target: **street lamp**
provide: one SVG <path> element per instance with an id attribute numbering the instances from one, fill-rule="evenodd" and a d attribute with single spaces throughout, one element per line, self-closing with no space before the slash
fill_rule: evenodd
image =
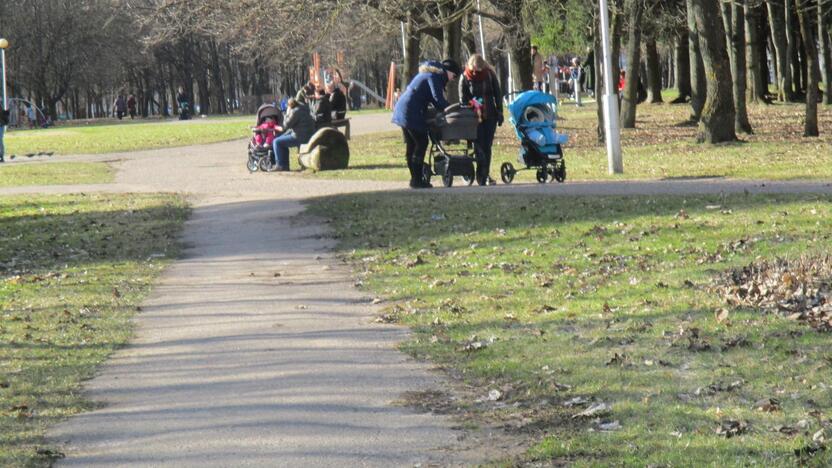
<path id="1" fill-rule="evenodd" d="M 3 110 L 8 108 L 7 104 L 6 81 L 6 70 L 5 49 L 8 48 L 9 44 L 8 40 L 4 38 L 0 38 L 0 65 L 2 68 L 2 80 L 3 102 Z"/>
<path id="2" fill-rule="evenodd" d="M 618 122 L 618 97 L 614 91 L 616 85 L 613 81 L 611 48 L 609 24 L 609 12 L 607 0 L 600 0 L 600 15 L 605 81 L 604 109 L 605 133 L 608 158 L 608 167 L 610 175 L 623 173 L 623 165 L 620 141 L 620 134 Z"/>

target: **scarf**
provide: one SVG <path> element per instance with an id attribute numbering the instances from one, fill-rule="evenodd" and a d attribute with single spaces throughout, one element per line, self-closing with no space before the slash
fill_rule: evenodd
<path id="1" fill-rule="evenodd" d="M 470 68 L 466 68 L 464 72 L 465 77 L 470 81 L 477 82 L 481 82 L 489 78 L 489 70 L 484 70 L 474 71 Z"/>

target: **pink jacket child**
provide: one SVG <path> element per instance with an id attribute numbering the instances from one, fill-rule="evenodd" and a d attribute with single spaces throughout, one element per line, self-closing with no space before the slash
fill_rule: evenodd
<path id="1" fill-rule="evenodd" d="M 263 123 L 256 128 L 261 131 L 255 133 L 255 143 L 260 146 L 272 146 L 273 141 L 278 133 L 282 132 L 282 128 L 277 123 L 273 117 L 267 117 Z"/>

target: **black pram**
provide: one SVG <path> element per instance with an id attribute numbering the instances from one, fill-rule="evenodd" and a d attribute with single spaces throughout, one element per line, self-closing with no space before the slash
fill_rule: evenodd
<path id="1" fill-rule="evenodd" d="M 473 148 L 473 142 L 477 139 L 478 117 L 473 108 L 455 104 L 446 108 L 444 112 L 433 114 L 428 120 L 431 145 L 428 162 L 424 166 L 424 178 L 428 183 L 433 175 L 441 176 L 444 187 L 452 187 L 454 176 L 461 176 L 468 185 L 472 184 L 475 179 L 475 154 Z"/>

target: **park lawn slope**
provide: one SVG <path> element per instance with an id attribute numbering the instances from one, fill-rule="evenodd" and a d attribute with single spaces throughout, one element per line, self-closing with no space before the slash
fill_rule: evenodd
<path id="1" fill-rule="evenodd" d="M 30 130 L 15 130 L 7 132 L 5 139 L 7 157 L 12 154 L 20 157 L 29 154 L 49 153 L 64 154 L 93 154 L 125 152 L 152 149 L 213 143 L 245 138 L 254 122 L 254 116 L 204 119 L 188 121 L 165 121 L 134 123 L 109 123 L 84 126 L 72 126 Z"/>
<path id="2" fill-rule="evenodd" d="M 92 403 L 81 396 L 81 382 L 92 377 L 95 369 L 117 348 L 126 344 L 131 335 L 130 320 L 156 277 L 178 252 L 177 238 L 188 212 L 184 199 L 174 195 L 67 195 L 7 197 L 0 200 L 0 388 L 0 466 L 47 466 L 60 455 L 44 443 L 43 437 L 47 426 L 63 418 L 92 408 Z"/>
<path id="3" fill-rule="evenodd" d="M 9 187 L 33 185 L 67 185 L 111 183 L 115 175 L 113 170 L 107 163 L 94 163 L 78 162 L 73 163 L 23 164 L 8 164 L 0 165 L 0 187 Z"/>
<path id="4" fill-rule="evenodd" d="M 713 285 L 732 269 L 769 259 L 827 254 L 832 243 L 832 207 L 829 196 L 533 197 L 522 195 L 463 195 L 398 193 L 381 196 L 370 194 L 317 199 L 310 212 L 331 219 L 341 252 L 356 266 L 359 284 L 386 302 L 381 320 L 408 324 L 416 333 L 402 348 L 416 357 L 433 360 L 463 384 L 462 396 L 443 408 L 461 406 L 462 416 L 475 424 L 499 425 L 526 438 L 530 448 L 525 460 L 581 466 L 792 466 L 801 461 L 822 465 L 832 462 L 823 442 L 817 442 L 829 420 L 829 334 L 776 313 L 727 307 Z M 602 403 L 609 407 L 588 418 L 578 414 Z"/>
<path id="5" fill-rule="evenodd" d="M 720 177 L 763 180 L 832 179 L 832 134 L 822 130 L 832 128 L 832 107 L 819 107 L 820 138 L 802 138 L 802 118 L 804 106 L 795 104 L 752 105 L 748 108 L 755 135 L 739 135 L 743 142 L 720 145 L 706 145 L 695 143 L 697 128 L 685 122 L 691 110 L 688 105 L 639 105 L 637 129 L 622 130 L 625 174 L 614 176 L 608 175 L 605 149 L 597 143 L 596 130 L 597 121 L 595 103 L 579 108 L 566 104 L 561 107 L 558 128 L 571 139 L 565 150 L 568 180 L 638 179 L 663 179 L 701 177 Z M 350 143 L 351 155 L 350 170 L 319 172 L 315 177 L 381 180 L 407 180 L 409 176 L 404 161 L 404 148 L 400 132 L 387 132 L 382 134 L 355 136 Z M 491 173 L 498 180 L 501 163 L 508 162 L 520 169 L 517 159 L 519 145 L 510 123 L 506 123 L 496 134 Z M 534 170 L 518 174 L 516 182 L 535 182 Z"/>

